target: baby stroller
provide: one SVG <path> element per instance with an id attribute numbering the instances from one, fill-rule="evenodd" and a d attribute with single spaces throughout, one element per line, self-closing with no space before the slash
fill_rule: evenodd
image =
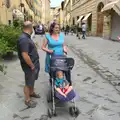
<path id="1" fill-rule="evenodd" d="M 79 115 L 79 110 L 76 106 L 75 99 L 74 101 L 75 96 L 75 92 L 73 91 L 71 91 L 68 98 L 64 99 L 60 98 L 62 97 L 58 95 L 58 97 L 55 96 L 58 94 L 55 94 L 55 82 L 56 76 L 55 72 L 58 70 L 65 72 L 70 72 L 72 69 L 74 65 L 74 59 L 72 58 L 68 58 L 65 56 L 53 56 L 51 57 L 50 66 L 50 71 L 52 75 L 51 91 L 50 92 L 47 97 L 47 99 L 48 103 L 52 102 L 52 109 L 49 108 L 48 111 L 48 115 L 51 119 L 52 116 L 56 116 L 57 114 L 56 115 L 56 110 L 57 106 L 56 108 L 57 103 L 55 102 L 55 98 L 59 99 L 60 102 L 68 102 L 72 100 L 73 100 L 73 106 L 71 107 L 69 107 L 69 112 L 71 116 L 76 117 Z"/>

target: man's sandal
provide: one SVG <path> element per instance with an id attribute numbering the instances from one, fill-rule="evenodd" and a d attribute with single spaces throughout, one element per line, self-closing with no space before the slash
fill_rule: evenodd
<path id="1" fill-rule="evenodd" d="M 37 104 L 37 103 L 31 100 L 27 101 L 25 101 L 25 103 L 28 107 L 33 108 L 35 108 Z"/>
<path id="2" fill-rule="evenodd" d="M 38 94 L 34 93 L 31 95 L 29 96 L 31 97 L 38 98 L 42 97 Z"/>

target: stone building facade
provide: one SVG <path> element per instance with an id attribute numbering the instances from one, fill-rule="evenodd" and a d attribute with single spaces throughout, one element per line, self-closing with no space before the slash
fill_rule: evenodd
<path id="1" fill-rule="evenodd" d="M 102 8 L 101 1 L 97 0 L 72 0 L 72 6 L 71 17 L 71 21 L 72 23 L 70 24 L 78 24 L 82 25 L 80 24 L 84 21 L 87 25 L 89 33 L 91 33 L 91 35 L 95 35 L 102 36 L 103 31 L 101 30 L 104 29 L 100 26 L 104 26 L 100 24 L 102 24 L 103 17 L 100 13 L 100 15 L 97 14 L 99 14 L 98 11 L 102 11 L 97 9 L 99 8 L 98 7 L 99 5 L 102 10 Z M 97 15 L 98 17 L 99 15 L 99 20 L 97 20 Z M 96 22 L 99 21 L 99 23 Z M 97 27 L 98 26 L 100 27 Z M 98 28 L 100 29 L 97 29 Z"/>
<path id="2" fill-rule="evenodd" d="M 114 2 L 117 0 L 65 0 L 65 4 L 64 9 L 66 18 L 69 11 L 66 9 L 70 2 L 71 4 L 71 9 L 70 14 L 71 12 L 70 21 L 70 25 L 81 25 L 82 22 L 85 22 L 87 24 L 88 32 L 90 35 L 102 37 L 110 39 L 118 39 L 114 37 L 118 35 L 119 33 L 120 35 L 120 29 L 114 27 L 115 23 L 112 22 L 116 20 L 118 21 L 120 20 L 119 16 L 114 10 L 110 10 L 112 9 L 111 7 L 109 11 L 108 9 L 107 12 L 109 14 L 103 14 L 105 13 L 101 12 L 104 7 L 108 4 L 112 2 Z M 119 21 L 117 24 L 118 27 L 119 23 Z M 113 17 L 114 15 L 114 19 Z M 112 33 L 112 37 L 111 35 Z M 119 4 L 120 6 L 120 3 Z M 112 31 L 114 32 L 111 32 Z M 118 34 L 115 34 L 116 33 Z"/>
<path id="3" fill-rule="evenodd" d="M 50 21 L 54 21 L 53 20 L 55 17 L 55 11 L 56 7 L 51 7 L 50 10 Z"/>
<path id="4" fill-rule="evenodd" d="M 26 19 L 33 20 L 34 20 L 34 12 L 32 11 L 30 1 L 26 0 L 13 0 L 15 1 L 11 0 L 0 0 L 0 24 L 11 24 L 13 20 L 17 18 L 17 19 L 24 20 L 28 20 Z"/>
<path id="5" fill-rule="evenodd" d="M 42 11 L 41 13 L 42 8 L 42 4 L 41 0 L 28 0 L 26 1 L 31 1 L 32 5 L 31 7 L 34 13 L 34 21 L 36 22 L 40 22 L 41 20 L 42 15 L 41 17 Z"/>
<path id="6" fill-rule="evenodd" d="M 7 24 L 11 23 L 13 18 L 12 17 L 12 12 L 10 11 L 9 10 L 11 6 L 10 3 L 10 1 L 0 0 L 0 23 L 3 24 Z"/>
<path id="7" fill-rule="evenodd" d="M 50 0 L 41 0 L 42 4 L 42 17 L 41 22 L 46 25 L 48 25 L 50 21 Z"/>
<path id="8" fill-rule="evenodd" d="M 64 22 L 64 26 L 69 25 L 70 27 L 71 23 L 72 11 L 71 13 L 72 9 L 72 0 L 65 0 L 64 3 L 64 17 L 65 15 Z"/>
<path id="9" fill-rule="evenodd" d="M 107 3 L 106 3 L 101 11 L 103 13 L 104 17 L 104 32 L 103 32 L 105 37 L 108 36 L 108 38 L 114 40 L 118 40 L 118 36 L 120 36 L 120 0 L 108 0 Z"/>
<path id="10" fill-rule="evenodd" d="M 24 20 L 29 20 L 37 22 L 41 21 L 41 23 L 42 21 L 45 25 L 49 20 L 50 13 L 49 15 L 50 7 L 50 0 L 0 0 L 0 24 L 11 24 L 13 20 L 17 18 L 18 20 L 18 18 Z"/>
<path id="11" fill-rule="evenodd" d="M 61 28 L 63 28 L 64 16 L 62 6 L 59 6 L 55 7 L 54 8 L 52 7 L 50 11 L 50 17 L 51 17 L 50 21 L 53 22 L 51 21 L 55 20 L 59 23 Z"/>

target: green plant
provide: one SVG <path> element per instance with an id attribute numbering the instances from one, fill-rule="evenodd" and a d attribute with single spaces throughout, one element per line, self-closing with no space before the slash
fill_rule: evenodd
<path id="1" fill-rule="evenodd" d="M 0 25 L 0 62 L 2 61 L 2 56 L 7 55 L 7 53 L 12 53 L 17 50 L 17 42 L 18 38 L 21 33 L 21 29 L 17 27 L 12 26 Z M 4 64 L 0 63 L 0 70 L 2 72 L 5 74 L 6 74 L 5 68 L 6 69 L 7 68 Z"/>
<path id="2" fill-rule="evenodd" d="M 6 42 L 1 39 L 0 40 L 0 62 L 3 61 L 2 56 L 6 54 L 8 52 L 6 51 L 10 51 L 7 49 L 10 49 L 6 46 L 8 46 L 7 43 L 8 42 Z M 0 72 L 4 72 L 2 73 L 6 74 L 6 71 L 5 71 L 7 67 L 6 65 L 5 67 L 5 65 L 1 63 L 0 66 Z"/>
<path id="3" fill-rule="evenodd" d="M 2 54 L 10 52 L 13 52 L 17 50 L 17 42 L 18 38 L 21 33 L 21 29 L 16 28 L 12 26 L 2 26 L 4 25 L 0 26 L 0 43 L 1 43 L 0 47 L 0 51 L 2 51 Z"/>
<path id="4" fill-rule="evenodd" d="M 23 25 L 23 21 L 21 21 L 17 19 L 13 21 L 13 26 L 16 28 L 20 28 L 21 29 Z"/>
<path id="5" fill-rule="evenodd" d="M 5 55 L 7 53 L 12 51 L 10 47 L 8 45 L 8 41 L 3 40 L 5 39 L 0 39 L 0 52 L 1 56 Z"/>
<path id="6" fill-rule="evenodd" d="M 1 66 L 0 64 L 0 72 L 4 73 L 4 76 L 6 74 L 6 70 L 7 66 L 6 67 L 3 63 Z"/>

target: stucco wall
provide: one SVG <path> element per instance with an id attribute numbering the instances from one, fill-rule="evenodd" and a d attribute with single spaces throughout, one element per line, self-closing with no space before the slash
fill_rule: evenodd
<path id="1" fill-rule="evenodd" d="M 11 20 L 12 22 L 12 12 L 11 12 L 7 9 L 5 8 L 7 7 L 0 7 L 0 24 L 8 24 L 8 20 Z"/>

